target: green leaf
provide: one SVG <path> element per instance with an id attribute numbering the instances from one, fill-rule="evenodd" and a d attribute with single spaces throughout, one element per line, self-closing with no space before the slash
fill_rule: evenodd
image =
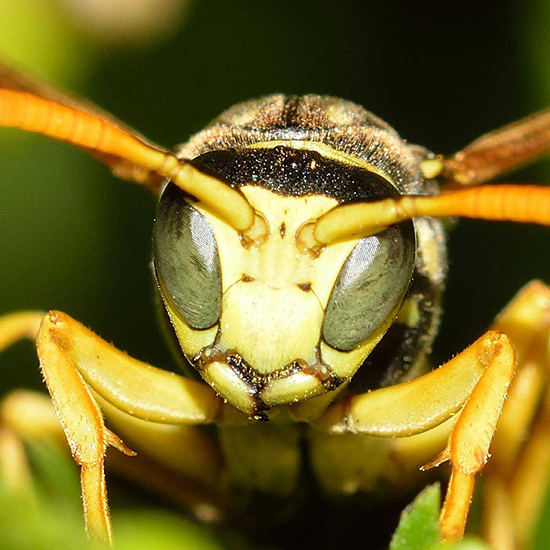
<path id="1" fill-rule="evenodd" d="M 440 489 L 439 484 L 435 484 L 429 486 L 423 490 L 409 506 L 403 511 L 399 524 L 390 544 L 390 550 L 426 550 L 427 548 L 434 547 L 440 543 L 441 537 L 438 520 L 440 505 Z"/>
<path id="2" fill-rule="evenodd" d="M 439 517 L 441 497 L 439 483 L 429 486 L 422 491 L 410 505 L 406 507 L 401 516 L 400 521 L 391 541 L 389 550 L 490 550 L 487 544 L 476 538 L 468 537 L 460 541 L 448 542 L 443 542 L 439 526 Z"/>
<path id="3" fill-rule="evenodd" d="M 476 538 L 465 538 L 463 540 L 451 543 L 443 543 L 439 546 L 435 547 L 433 550 L 439 549 L 444 550 L 491 550 L 487 544 L 480 540 Z"/>

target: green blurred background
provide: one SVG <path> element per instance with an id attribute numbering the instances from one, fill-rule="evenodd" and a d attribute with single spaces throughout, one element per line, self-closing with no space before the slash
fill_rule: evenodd
<path id="1" fill-rule="evenodd" d="M 95 103 L 158 143 L 171 148 L 205 125 L 222 110 L 239 101 L 274 92 L 331 94 L 355 101 L 389 121 L 408 141 L 422 144 L 439 153 L 451 153 L 488 130 L 550 104 L 550 3 L 546 0 L 462 0 L 458 2 L 394 0 L 342 0 L 338 2 L 305 0 L 156 1 L 154 10 L 139 20 L 139 2 L 106 2 L 123 9 L 97 17 L 99 1 L 53 0 L 0 0 L 0 57 Z M 0 133 L 0 313 L 26 308 L 60 308 L 134 356 L 160 366 L 172 366 L 155 319 L 150 260 L 150 239 L 156 199 L 136 186 L 117 181 L 105 168 L 71 147 L 10 129 Z M 543 228 L 464 221 L 453 230 L 450 239 L 451 270 L 446 301 L 447 313 L 435 351 L 436 361 L 444 360 L 473 341 L 518 288 L 533 277 L 550 281 L 549 231 Z M 18 345 L 0 357 L 0 394 L 13 387 L 42 387 L 31 346 Z M 550 182 L 550 165 L 546 162 L 522 172 L 512 181 Z"/>

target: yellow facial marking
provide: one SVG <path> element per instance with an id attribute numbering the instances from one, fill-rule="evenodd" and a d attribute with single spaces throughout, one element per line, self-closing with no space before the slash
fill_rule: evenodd
<path id="1" fill-rule="evenodd" d="M 303 372 L 297 372 L 286 377 L 271 381 L 260 394 L 262 401 L 269 406 L 275 405 L 286 402 L 290 403 L 300 401 L 326 392 L 319 380 L 312 376 Z"/>
<path id="2" fill-rule="evenodd" d="M 284 228 L 285 239 L 280 237 L 281 230 L 270 233 L 270 237 L 260 248 L 243 249 L 235 231 L 218 218 L 209 215 L 219 246 L 222 268 L 222 314 L 220 322 L 221 336 L 219 344 L 222 349 L 236 349 L 257 372 L 265 374 L 278 370 L 296 359 L 312 362 L 320 336 L 325 306 L 331 293 L 334 278 L 353 246 L 354 242 L 340 243 L 315 260 L 299 253 L 293 237 L 305 219 L 318 216 L 335 205 L 337 200 L 321 196 L 303 197 L 282 197 L 256 185 L 241 189 L 253 207 L 262 213 L 271 228 Z"/>
<path id="3" fill-rule="evenodd" d="M 197 330 L 193 329 L 186 323 L 182 320 L 177 312 L 170 303 L 170 300 L 164 300 L 164 304 L 168 313 L 171 322 L 181 346 L 187 357 L 192 357 L 199 353 L 202 348 L 212 345 L 218 332 L 218 327 L 217 325 L 205 330 Z"/>
<path id="4" fill-rule="evenodd" d="M 356 348 L 348 352 L 342 352 L 331 347 L 322 341 L 320 345 L 321 354 L 325 362 L 331 365 L 331 369 L 336 376 L 346 380 L 351 377 L 378 343 L 387 330 L 393 319 L 391 317 L 386 324 L 385 324 L 369 338 Z"/>

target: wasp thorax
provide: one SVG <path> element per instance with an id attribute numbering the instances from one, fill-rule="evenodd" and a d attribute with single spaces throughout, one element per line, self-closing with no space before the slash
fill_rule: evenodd
<path id="1" fill-rule="evenodd" d="M 299 184 L 293 194 L 283 193 L 272 185 L 261 185 L 257 170 L 248 174 L 249 185 L 241 172 L 236 178 L 240 191 L 270 229 L 260 246 L 246 246 L 237 230 L 202 204 L 193 204 L 175 185 L 169 185 L 161 198 L 155 229 L 155 268 L 164 302 L 184 353 L 214 390 L 235 406 L 253 416 L 270 407 L 301 401 L 333 390 L 348 381 L 390 325 L 400 305 L 409 282 L 414 260 L 414 239 L 411 225 L 390 228 L 371 237 L 332 243 L 316 256 L 301 251 L 296 238 L 301 226 L 340 204 L 334 193 L 299 192 Z M 325 160 L 318 151 L 287 151 L 276 147 L 269 150 L 247 151 L 258 159 L 259 153 L 271 159 L 271 173 L 276 177 L 279 164 L 279 184 L 297 164 L 296 157 L 317 178 L 334 176 L 337 166 L 333 159 Z M 381 176 L 364 168 L 355 168 L 354 176 L 364 188 L 375 189 L 375 196 L 395 192 Z M 229 161 L 227 152 L 223 150 L 218 158 L 210 153 L 210 170 Z M 236 164 L 242 170 L 252 159 L 241 156 Z M 308 185 L 313 188 L 323 183 L 310 176 Z M 206 159 L 198 159 L 202 170 Z M 302 185 L 307 175 L 300 172 Z"/>

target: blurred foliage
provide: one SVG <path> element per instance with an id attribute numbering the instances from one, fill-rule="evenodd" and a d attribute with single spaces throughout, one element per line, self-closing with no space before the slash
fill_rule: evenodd
<path id="1" fill-rule="evenodd" d="M 191 3 L 189 0 L 114 0 L 59 0 L 67 15 L 76 26 L 78 31 L 99 43 L 108 43 L 115 45 L 140 49 L 147 48 L 153 43 L 161 42 L 167 39 L 182 26 Z"/>
<path id="2" fill-rule="evenodd" d="M 3 0 L 0 4 L 0 21 L 2 25 L 0 36 L 0 52 L 13 63 L 20 64 L 40 75 L 48 76 L 59 82 L 73 82 L 88 65 L 83 46 L 76 31 L 69 23 L 66 12 L 57 0 Z"/>
<path id="3" fill-rule="evenodd" d="M 28 447 L 30 460 L 34 467 L 33 494 L 12 494 L 4 487 L 0 478 L 0 524 L 10 528 L 0 530 L 0 548 L 14 550 L 68 550 L 76 548 L 95 550 L 107 549 L 107 545 L 88 541 L 83 530 L 82 514 L 79 497 L 78 472 L 68 455 L 52 445 L 41 443 Z M 184 548 L 188 550 L 220 550 L 225 547 L 217 535 L 176 514 L 160 510 L 129 507 L 129 509 L 115 511 L 113 518 L 116 550 L 174 550 Z M 489 550 L 487 546 L 479 540 L 471 538 L 455 543 L 442 543 L 438 525 L 440 502 L 440 486 L 436 484 L 428 487 L 404 510 L 398 527 L 392 539 L 389 550 Z M 233 541 L 232 548 L 248 548 L 245 542 Z"/>
<path id="4" fill-rule="evenodd" d="M 545 0 L 465 0 L 443 4 L 430 0 L 344 0 L 338 3 L 300 0 L 227 1 L 202 0 L 191 4 L 177 31 L 161 33 L 141 47 L 113 39 L 108 32 L 84 33 L 67 10 L 71 3 L 52 0 L 1 0 L 0 5 L 0 56 L 93 101 L 155 141 L 168 145 L 181 142 L 224 109 L 239 101 L 271 92 L 326 93 L 354 100 L 388 120 L 406 138 L 445 154 L 459 148 L 483 132 L 550 104 L 550 4 Z M 168 368 L 173 364 L 154 319 L 154 291 L 150 271 L 150 238 L 156 200 L 135 186 L 117 182 L 104 168 L 70 147 L 16 131 L 0 131 L 0 313 L 23 308 L 62 309 L 136 357 Z M 473 341 L 520 286 L 533 277 L 550 281 L 547 229 L 464 221 L 450 234 L 450 270 L 445 317 L 435 352 L 435 361 L 441 362 Z M 0 394 L 17 386 L 43 388 L 32 347 L 22 343 L 0 356 Z M 514 176 L 514 181 L 550 181 L 547 162 Z M 546 548 L 550 535 L 550 514 L 545 510 L 537 548 Z M 0 525 L 25 525 L 27 520 L 17 520 L 17 506 L 7 506 L 2 513 L 15 514 Z M 133 510 L 128 520 L 137 528 L 146 522 L 141 517 L 132 523 Z"/>
<path id="5" fill-rule="evenodd" d="M 29 455 L 35 471 L 33 494 L 14 494 L 9 492 L 0 479 L 0 526 L 0 548 L 14 550 L 72 550 L 77 548 L 95 550 L 107 549 L 107 545 L 89 542 L 84 532 L 81 506 L 78 471 L 67 453 L 47 444 L 42 443 L 29 447 Z M 183 548 L 191 550 L 219 550 L 223 547 L 203 528 L 173 513 L 151 509 L 130 509 L 114 513 L 113 520 L 116 532 L 116 550 L 174 550 Z"/>

